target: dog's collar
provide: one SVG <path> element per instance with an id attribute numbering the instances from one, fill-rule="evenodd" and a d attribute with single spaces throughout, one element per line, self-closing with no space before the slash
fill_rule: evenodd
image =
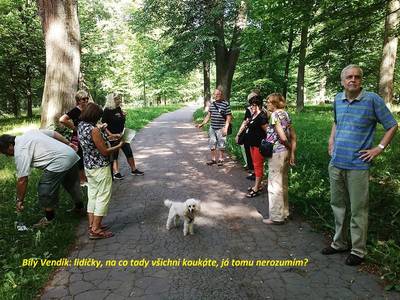
<path id="1" fill-rule="evenodd" d="M 189 222 L 190 223 L 192 223 L 194 221 L 194 217 L 188 216 Z"/>

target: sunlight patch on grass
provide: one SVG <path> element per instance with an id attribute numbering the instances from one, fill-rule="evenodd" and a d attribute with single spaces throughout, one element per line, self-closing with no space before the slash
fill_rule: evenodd
<path id="1" fill-rule="evenodd" d="M 11 129 L 4 132 L 5 134 L 16 135 L 20 135 L 24 133 L 29 130 L 33 129 L 37 129 L 39 128 L 39 124 L 37 123 L 28 123 L 28 124 L 21 126 L 15 127 Z"/>

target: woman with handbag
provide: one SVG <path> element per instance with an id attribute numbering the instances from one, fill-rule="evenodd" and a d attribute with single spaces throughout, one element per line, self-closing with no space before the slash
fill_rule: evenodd
<path id="1" fill-rule="evenodd" d="M 78 126 L 78 135 L 83 151 L 83 158 L 86 175 L 88 179 L 88 197 L 87 212 L 89 223 L 89 239 L 102 239 L 112 237 L 114 233 L 106 230 L 108 227 L 102 224 L 103 217 L 107 215 L 109 203 L 111 198 L 112 186 L 112 177 L 109 165 L 110 165 L 109 156 L 113 153 L 118 151 L 123 146 L 123 142 L 120 142 L 116 145 L 112 147 L 107 146 L 106 142 L 107 138 L 100 128 L 96 126 L 103 113 L 103 109 L 98 105 L 90 102 L 80 116 L 81 121 Z"/>
<path id="2" fill-rule="evenodd" d="M 246 107 L 243 121 L 237 134 L 235 139 L 237 144 L 241 146 L 244 160 L 246 164 L 245 167 L 248 170 L 249 174 L 246 178 L 250 180 L 255 180 L 254 168 L 250 150 L 250 146 L 246 140 L 246 131 L 248 122 L 250 121 L 252 116 L 252 112 L 250 103 L 252 98 L 260 95 L 259 90 L 254 90 L 247 96 L 247 100 L 250 105 Z"/>
<path id="3" fill-rule="evenodd" d="M 295 164 L 295 155 L 297 139 L 291 120 L 288 113 L 284 109 L 286 105 L 286 100 L 280 93 L 273 93 L 268 96 L 266 100 L 266 105 L 269 112 L 271 112 L 270 121 L 267 130 L 267 134 L 266 141 L 273 144 L 272 156 L 268 161 L 268 189 L 269 211 L 269 218 L 262 221 L 266 224 L 283 224 L 289 215 L 288 196 L 288 167 Z"/>
<path id="4" fill-rule="evenodd" d="M 260 153 L 259 148 L 261 141 L 265 136 L 266 129 L 268 121 L 266 116 L 262 109 L 262 98 L 257 95 L 250 99 L 251 109 L 251 118 L 247 122 L 242 124 L 240 129 L 244 130 L 242 127 L 247 126 L 246 133 L 246 141 L 250 147 L 250 151 L 253 164 L 254 168 L 255 177 L 255 181 L 254 186 L 248 188 L 248 194 L 246 194 L 246 197 L 251 198 L 258 196 L 260 193 L 261 187 L 261 183 L 263 175 L 264 157 Z"/>

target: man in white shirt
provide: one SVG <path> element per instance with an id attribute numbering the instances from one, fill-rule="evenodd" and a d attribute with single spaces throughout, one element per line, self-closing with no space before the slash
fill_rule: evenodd
<path id="1" fill-rule="evenodd" d="M 75 208 L 79 209 L 83 208 L 79 183 L 79 178 L 77 164 L 79 157 L 76 153 L 76 146 L 72 144 L 60 134 L 54 131 L 33 129 L 26 132 L 22 136 L 0 135 L 0 152 L 8 156 L 13 156 L 15 161 L 17 176 L 17 184 L 16 207 L 17 211 L 22 211 L 24 208 L 24 201 L 28 184 L 28 178 L 31 172 L 31 167 L 42 169 L 43 173 L 38 184 L 38 198 L 40 205 L 44 208 L 45 216 L 37 223 L 37 227 L 47 225 L 55 216 L 54 210 L 58 204 L 58 191 L 61 184 L 71 196 L 75 204 Z"/>

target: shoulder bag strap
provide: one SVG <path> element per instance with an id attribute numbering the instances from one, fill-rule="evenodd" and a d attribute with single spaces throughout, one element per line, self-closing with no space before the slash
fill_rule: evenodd
<path id="1" fill-rule="evenodd" d="M 223 115 L 221 111 L 217 106 L 215 103 L 215 100 L 213 103 L 214 106 L 223 118 L 226 120 L 226 115 Z"/>

